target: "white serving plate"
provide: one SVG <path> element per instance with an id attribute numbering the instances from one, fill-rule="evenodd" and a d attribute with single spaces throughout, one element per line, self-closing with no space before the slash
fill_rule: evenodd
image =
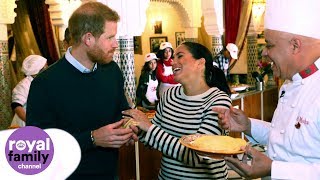
<path id="1" fill-rule="evenodd" d="M 237 98 L 236 97 L 240 94 L 238 93 L 233 93 L 235 94 L 231 94 L 231 99 Z"/>
<path id="2" fill-rule="evenodd" d="M 239 86 L 233 87 L 231 88 L 235 91 L 244 91 L 245 90 L 250 86 L 246 85 L 243 85 Z"/>

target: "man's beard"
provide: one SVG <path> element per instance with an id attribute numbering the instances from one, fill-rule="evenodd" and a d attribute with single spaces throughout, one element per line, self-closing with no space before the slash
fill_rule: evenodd
<path id="1" fill-rule="evenodd" d="M 95 63 L 102 64 L 107 64 L 111 62 L 113 60 L 107 59 L 109 57 L 106 57 L 106 53 L 104 52 L 99 48 L 98 47 L 94 47 L 87 51 L 87 54 L 91 61 Z"/>

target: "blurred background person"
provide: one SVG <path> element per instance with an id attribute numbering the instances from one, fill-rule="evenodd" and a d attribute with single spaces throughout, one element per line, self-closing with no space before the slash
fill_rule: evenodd
<path id="1" fill-rule="evenodd" d="M 20 81 L 15 87 L 12 92 L 12 101 L 11 106 L 15 114 L 12 121 L 11 126 L 12 127 L 23 127 L 25 126 L 26 118 L 26 114 L 27 100 L 31 83 L 36 75 L 47 67 L 47 59 L 39 55 L 30 55 L 23 60 L 21 71 L 25 74 L 25 78 Z"/>
<path id="2" fill-rule="evenodd" d="M 231 43 L 228 43 L 226 47 L 217 54 L 214 58 L 214 62 L 213 64 L 218 67 L 224 72 L 225 76 L 227 79 L 227 81 L 230 81 L 230 71 L 234 66 L 238 58 L 238 48 L 235 44 Z"/>
<path id="3" fill-rule="evenodd" d="M 156 74 L 158 80 L 160 84 L 159 85 L 159 96 L 161 97 L 164 91 L 173 86 L 174 86 L 178 85 L 178 81 L 177 83 L 174 79 L 172 68 L 173 56 L 173 49 L 171 43 L 167 42 L 164 42 L 160 44 L 159 51 L 157 52 L 157 56 L 159 59 L 157 63 L 157 67 Z"/>
<path id="4" fill-rule="evenodd" d="M 136 93 L 137 99 L 137 105 L 143 107 L 147 109 L 155 109 L 158 101 L 158 81 L 156 77 L 157 59 L 158 61 L 157 55 L 153 53 L 149 53 L 145 55 L 145 63 L 141 71 L 141 76 L 140 74 L 139 82 Z"/>
<path id="5" fill-rule="evenodd" d="M 124 111 L 123 113 L 134 118 L 138 123 L 138 127 L 143 131 L 139 137 L 140 141 L 149 146 L 162 152 L 161 168 L 159 174 L 158 179 L 218 179 L 224 180 L 228 178 L 226 162 L 222 159 L 217 160 L 204 158 L 197 155 L 196 152 L 182 145 L 179 140 L 183 135 L 198 134 L 204 134 L 225 135 L 226 132 L 219 127 L 217 114 L 210 109 L 217 106 L 224 109 L 229 109 L 231 105 L 230 92 L 228 85 L 223 72 L 217 67 L 213 65 L 213 58 L 211 52 L 204 46 L 200 44 L 192 42 L 185 42 L 176 48 L 172 65 L 174 74 L 174 79 L 182 85 L 176 86 L 165 91 L 157 107 L 157 111 L 155 117 L 150 121 L 144 113 L 135 109 Z"/>

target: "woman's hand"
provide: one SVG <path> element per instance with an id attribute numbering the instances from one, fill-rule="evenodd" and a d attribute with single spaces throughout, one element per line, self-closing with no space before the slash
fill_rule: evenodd
<path id="1" fill-rule="evenodd" d="M 121 112 L 125 116 L 131 117 L 132 118 L 137 122 L 137 126 L 142 130 L 144 131 L 148 131 L 149 128 L 152 124 L 148 118 L 142 111 L 135 109 L 129 109 Z"/>

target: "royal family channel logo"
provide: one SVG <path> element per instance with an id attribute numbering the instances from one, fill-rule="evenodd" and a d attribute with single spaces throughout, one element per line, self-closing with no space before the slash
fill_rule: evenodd
<path id="1" fill-rule="evenodd" d="M 16 171 L 22 174 L 28 175 L 32 175 L 37 174 L 45 170 L 50 164 L 53 158 L 54 152 L 54 147 L 51 139 L 47 133 L 41 129 L 36 127 L 30 126 L 25 126 L 27 127 L 20 128 L 13 132 L 9 137 L 6 143 L 5 151 L 7 160 L 11 167 Z"/>

